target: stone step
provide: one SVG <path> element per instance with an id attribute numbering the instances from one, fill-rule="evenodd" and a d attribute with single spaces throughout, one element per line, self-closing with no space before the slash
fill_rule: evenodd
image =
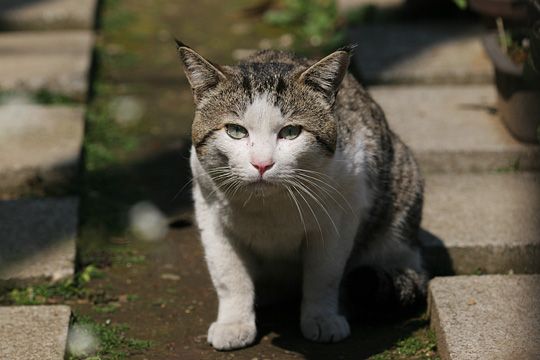
<path id="1" fill-rule="evenodd" d="M 384 110 L 391 127 L 415 152 L 424 172 L 459 172 L 513 169 L 517 167 L 522 170 L 540 169 L 540 146 L 521 143 L 512 137 L 496 113 L 496 91 L 492 85 L 441 85 L 437 86 L 419 85 L 417 86 L 374 86 L 369 89 L 371 94 Z"/>
<path id="2" fill-rule="evenodd" d="M 74 178 L 78 171 L 84 130 L 84 108 L 80 106 L 52 106 L 30 105 L 5 105 L 0 107 L 0 195 L 12 195 L 22 193 L 30 189 L 35 192 L 41 187 L 61 186 L 69 183 Z"/>
<path id="3" fill-rule="evenodd" d="M 44 199 L 30 199 L 7 201 L 0 201 L 0 285 L 10 286 L 15 285 L 24 285 L 44 281 L 57 281 L 71 277 L 74 273 L 74 268 L 78 219 L 78 198 L 46 198 Z"/>
<path id="4" fill-rule="evenodd" d="M 505 273 L 540 273 L 540 173 L 524 173 L 516 172 L 495 174 L 444 174 L 427 176 L 421 238 L 424 246 L 424 258 L 432 273 L 436 275 L 444 274 Z"/>
<path id="5" fill-rule="evenodd" d="M 67 343 L 68 329 L 71 312 L 69 307 L 64 305 L 54 305 L 52 306 L 26 306 L 0 307 L 0 359 L 49 360 L 63 360 Z"/>
<path id="6" fill-rule="evenodd" d="M 97 0 L 58 0 L 36 1 L 6 0 L 0 1 L 0 28 L 10 30 L 74 29 L 92 29 L 94 22 Z"/>
<path id="7" fill-rule="evenodd" d="M 40 32 L 27 31 L 23 32 L 0 33 L 0 87 L 0 91 L 30 91 L 45 90 L 71 97 L 78 100 L 85 101 L 89 85 L 88 77 L 90 69 L 93 45 L 93 34 L 89 31 L 52 31 Z"/>
<path id="8" fill-rule="evenodd" d="M 431 280 L 429 287 L 429 310 L 431 318 L 431 326 L 437 334 L 438 353 L 442 360 L 473 360 L 478 359 L 501 360 L 514 359 L 533 360 L 540 358 L 540 296 L 540 275 L 487 275 L 485 276 L 464 276 L 437 278 Z"/>
<path id="9" fill-rule="evenodd" d="M 362 25 L 348 30 L 348 42 L 358 44 L 353 59 L 353 63 L 365 83 L 371 84 L 376 83 L 486 83 L 492 81 L 492 66 L 481 44 L 480 37 L 485 31 L 482 27 L 452 22 L 454 23 L 423 23 Z"/>

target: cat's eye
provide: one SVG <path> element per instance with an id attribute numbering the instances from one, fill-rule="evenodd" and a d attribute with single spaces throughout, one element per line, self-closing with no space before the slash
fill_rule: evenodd
<path id="1" fill-rule="evenodd" d="M 229 136 L 234 139 L 240 139 L 244 138 L 248 136 L 248 132 L 247 129 L 239 125 L 235 124 L 227 124 L 226 127 L 226 131 Z"/>
<path id="2" fill-rule="evenodd" d="M 279 131 L 278 136 L 280 138 L 286 139 L 288 140 L 292 140 L 296 138 L 300 135 L 301 129 L 301 127 L 297 125 L 289 125 L 284 127 Z"/>

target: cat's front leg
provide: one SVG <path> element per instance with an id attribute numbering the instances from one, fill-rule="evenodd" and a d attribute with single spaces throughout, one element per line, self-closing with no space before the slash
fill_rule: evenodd
<path id="1" fill-rule="evenodd" d="M 218 296 L 219 304 L 217 320 L 209 327 L 207 340 L 213 347 L 219 350 L 228 350 L 248 346 L 255 340 L 256 332 L 254 305 L 254 285 L 247 268 L 242 260 L 238 251 L 229 240 L 216 219 L 209 216 L 202 221 L 201 236 L 205 250 L 206 259 L 211 277 Z"/>
<path id="2" fill-rule="evenodd" d="M 339 313 L 339 292 L 341 280 L 345 266 L 353 246 L 355 230 L 354 224 L 348 224 L 341 228 L 338 235 L 334 228 L 324 233 L 324 239 L 317 239 L 317 241 L 309 241 L 306 245 L 303 258 L 304 263 L 303 284 L 303 296 L 301 312 L 301 329 L 304 337 L 310 340 L 320 342 L 338 342 L 349 336 L 350 328 L 346 318 Z"/>

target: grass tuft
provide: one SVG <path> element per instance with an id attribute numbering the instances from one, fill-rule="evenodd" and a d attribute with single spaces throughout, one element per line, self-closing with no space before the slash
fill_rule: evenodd
<path id="1" fill-rule="evenodd" d="M 59 283 L 30 286 L 21 289 L 19 288 L 12 289 L 8 292 L 4 294 L 0 294 L 0 304 L 15 305 L 40 305 L 50 303 L 55 303 L 67 300 L 87 297 L 88 293 L 84 286 L 94 278 L 98 278 L 102 276 L 102 272 L 92 265 L 88 265 L 79 273 L 75 277 L 75 279 L 68 279 Z"/>
<path id="2" fill-rule="evenodd" d="M 91 359 L 96 360 L 120 360 L 127 359 L 132 356 L 141 353 L 152 346 L 151 341 L 142 340 L 129 337 L 126 333 L 129 329 L 126 325 L 116 324 L 112 324 L 108 319 L 104 322 L 94 321 L 88 317 L 75 315 L 72 320 L 72 325 L 77 324 L 89 329 L 99 340 L 99 349 L 96 354 L 90 358 L 86 356 L 81 357 L 67 354 L 67 360 L 87 360 Z"/>
<path id="3" fill-rule="evenodd" d="M 379 354 L 370 357 L 370 360 L 438 360 L 439 358 L 436 354 L 436 338 L 433 331 L 426 329 L 422 329 L 415 332 L 412 335 L 397 342 L 394 347 Z"/>

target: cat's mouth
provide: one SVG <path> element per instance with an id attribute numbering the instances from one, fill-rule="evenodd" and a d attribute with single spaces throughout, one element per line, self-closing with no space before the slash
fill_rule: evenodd
<path id="1" fill-rule="evenodd" d="M 248 182 L 244 187 L 244 191 L 251 196 L 260 197 L 267 197 L 281 191 L 282 187 L 279 182 L 272 181 L 267 179 L 263 179 L 259 178 L 259 179 Z"/>
<path id="2" fill-rule="evenodd" d="M 259 178 L 256 179 L 249 182 L 249 185 L 260 186 L 265 186 L 276 185 L 275 183 L 267 179 L 259 177 Z"/>
<path id="3" fill-rule="evenodd" d="M 272 180 L 259 177 L 259 178 L 252 180 L 247 183 L 248 188 L 258 189 L 256 188 L 261 189 L 273 187 L 277 187 L 279 184 Z"/>

